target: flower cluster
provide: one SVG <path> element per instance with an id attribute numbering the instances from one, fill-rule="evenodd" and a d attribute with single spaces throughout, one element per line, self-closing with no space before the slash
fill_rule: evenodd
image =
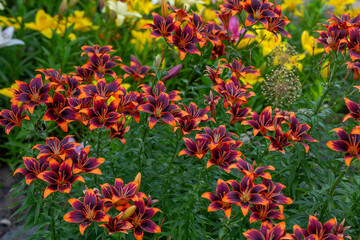
<path id="1" fill-rule="evenodd" d="M 281 191 L 285 186 L 279 183 L 274 184 L 271 180 L 271 175 L 264 170 L 274 170 L 273 166 L 259 167 L 255 168 L 255 161 L 252 165 L 241 158 L 243 156 L 241 152 L 236 150 L 243 143 L 230 138 L 236 134 L 226 132 L 225 126 L 220 126 L 212 131 L 208 128 L 204 128 L 205 134 L 196 134 L 195 141 L 184 138 L 187 149 L 182 150 L 179 155 L 185 154 L 196 157 L 200 159 L 204 157 L 208 150 L 211 152 L 211 159 L 208 160 L 207 167 L 215 165 L 229 173 L 233 169 L 237 169 L 244 175 L 240 181 L 232 180 L 225 181 L 221 179 L 217 180 L 216 194 L 206 192 L 201 196 L 208 199 L 212 202 L 208 208 L 208 212 L 212 211 L 223 210 L 228 219 L 231 214 L 231 209 L 233 204 L 240 206 L 245 217 L 251 209 L 250 222 L 259 221 L 263 221 L 273 219 L 284 219 L 282 212 L 282 204 L 288 204 L 293 203 L 291 199 L 281 194 Z M 254 181 L 259 177 L 263 179 L 259 185 Z M 231 186 L 232 190 L 230 190 L 229 185 Z M 279 210 L 275 210 L 278 206 Z"/>
<path id="2" fill-rule="evenodd" d="M 301 124 L 297 119 L 294 112 L 280 111 L 277 109 L 275 109 L 275 113 L 272 117 L 272 110 L 271 106 L 267 106 L 260 114 L 260 115 L 255 112 L 251 112 L 252 119 L 243 121 L 241 125 L 250 125 L 253 129 L 253 133 L 255 137 L 259 133 L 267 139 L 271 141 L 271 143 L 269 147 L 269 151 L 279 151 L 285 154 L 284 148 L 288 146 L 292 146 L 294 144 L 291 142 L 300 142 L 305 148 L 307 153 L 310 147 L 303 141 L 314 142 L 318 142 L 306 133 L 311 127 L 307 124 Z M 268 131 L 276 133 L 273 136 L 265 136 Z M 284 131 L 284 125 L 285 125 L 287 130 Z"/>
<path id="3" fill-rule="evenodd" d="M 54 192 L 70 193 L 71 185 L 76 181 L 85 182 L 84 178 L 78 174 L 85 173 L 101 174 L 101 170 L 97 168 L 106 160 L 102 158 L 89 158 L 90 147 L 86 147 L 77 152 L 76 146 L 77 148 L 81 144 L 73 142 L 72 136 L 69 135 L 60 141 L 57 137 L 50 137 L 46 139 L 46 144 L 37 144 L 32 148 L 40 151 L 36 159 L 31 157 L 23 157 L 25 168 L 18 168 L 13 174 L 20 173 L 24 175 L 28 185 L 34 180 L 41 180 L 49 183 L 44 192 L 44 198 Z"/>
<path id="4" fill-rule="evenodd" d="M 300 240 L 304 239 L 308 240 L 313 239 L 329 239 L 340 240 L 346 238 L 352 239 L 349 235 L 345 235 L 344 232 L 351 227 L 343 227 L 344 221 L 339 225 L 338 224 L 336 218 L 330 220 L 323 224 L 314 216 L 309 216 L 308 228 L 303 230 L 300 226 L 296 225 L 293 226 L 293 234 L 287 233 L 285 227 L 286 227 L 285 222 L 280 222 L 274 226 L 272 222 L 262 222 L 260 230 L 252 229 L 245 232 L 243 234 L 248 240 L 263 239 L 270 239 L 274 240 L 287 239 Z"/>
<path id="5" fill-rule="evenodd" d="M 277 33 L 291 38 L 291 35 L 283 29 L 290 21 L 282 13 L 280 5 L 274 5 L 272 2 L 255 0 L 243 1 L 236 1 L 226 0 L 225 3 L 220 5 L 220 12 L 216 12 L 216 16 L 220 19 L 221 25 L 208 21 L 204 21 L 200 16 L 195 13 L 189 14 L 183 9 L 179 9 L 173 6 L 170 6 L 172 13 L 163 17 L 153 12 L 153 23 L 144 24 L 143 28 L 152 30 L 150 36 L 154 38 L 162 37 L 178 49 L 180 53 L 180 59 L 183 60 L 187 53 L 202 55 L 196 43 L 200 48 L 204 47 L 207 42 L 210 42 L 212 46 L 212 52 L 211 59 L 218 58 L 226 54 L 224 41 L 236 43 L 244 38 L 247 30 L 243 29 L 239 31 L 239 23 L 236 24 L 235 14 L 240 15 L 243 10 L 246 12 L 247 16 L 244 27 L 249 27 L 259 22 L 269 31 L 273 33 L 277 39 Z M 230 21 L 234 21 L 233 22 L 230 28 Z M 245 37 L 251 37 L 249 34 Z"/>
<path id="6" fill-rule="evenodd" d="M 150 196 L 146 196 L 143 192 L 139 192 L 141 178 L 140 172 L 132 182 L 125 184 L 121 178 L 116 178 L 113 186 L 107 183 L 101 185 L 101 192 L 97 189 L 86 189 L 84 192 L 85 195 L 83 201 L 73 198 L 69 200 L 70 205 L 74 208 L 74 210 L 64 215 L 64 220 L 73 223 L 80 223 L 79 228 L 81 234 L 84 234 L 85 229 L 93 223 L 91 222 L 102 222 L 101 226 L 107 229 L 110 235 L 118 232 L 127 233 L 127 230 L 132 230 L 136 239 L 143 239 L 144 231 L 152 233 L 157 233 L 161 231 L 160 227 L 150 220 L 160 209 L 152 207 L 150 206 L 158 200 L 152 200 Z"/>
<path id="7" fill-rule="evenodd" d="M 73 25 L 73 30 L 76 31 L 83 31 L 81 32 L 95 30 L 99 27 L 93 25 L 90 18 L 86 17 L 84 11 L 75 11 L 66 18 L 62 18 L 62 16 L 57 15 L 53 16 L 49 15 L 42 9 L 37 11 L 35 18 L 35 22 L 25 23 L 25 28 L 40 32 L 43 35 L 48 38 L 52 38 L 54 31 L 61 36 L 63 36 L 71 25 Z M 77 36 L 73 33 L 69 33 L 69 40 L 75 40 Z"/>
<path id="8" fill-rule="evenodd" d="M 354 79 L 357 80 L 360 78 L 360 38 L 359 29 L 360 14 L 354 18 L 350 18 L 350 13 L 346 14 L 342 14 L 339 18 L 332 13 L 328 13 L 332 16 L 328 20 L 328 25 L 322 24 L 326 30 L 318 31 L 320 35 L 320 38 L 315 40 L 323 45 L 327 54 L 331 51 L 338 53 L 340 51 L 343 55 L 346 50 L 348 50 L 350 55 L 351 61 L 347 62 L 347 69 L 354 71 Z"/>
<path id="9" fill-rule="evenodd" d="M 337 134 L 340 140 L 329 141 L 327 144 L 328 147 L 333 150 L 345 153 L 344 159 L 347 166 L 350 166 L 351 161 L 355 156 L 360 162 L 360 125 L 356 125 L 350 132 L 348 135 L 344 129 L 338 128 L 333 129 Z M 360 120 L 360 104 L 352 101 L 347 98 L 344 98 L 347 107 L 350 112 L 345 116 L 343 120 L 344 122 L 351 118 L 359 122 Z M 360 86 L 353 86 L 359 90 Z"/>

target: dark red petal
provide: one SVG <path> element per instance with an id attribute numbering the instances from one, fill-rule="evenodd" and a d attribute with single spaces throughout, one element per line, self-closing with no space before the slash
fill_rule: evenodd
<path id="1" fill-rule="evenodd" d="M 97 202 L 97 198 L 93 190 L 92 189 L 88 189 L 86 193 L 85 194 L 84 201 L 85 205 L 89 206 L 90 209 L 92 209 L 96 206 Z"/>
<path id="2" fill-rule="evenodd" d="M 57 181 L 59 177 L 55 172 L 51 171 L 47 171 L 40 173 L 38 176 L 38 178 L 51 184 L 57 184 Z"/>
<path id="3" fill-rule="evenodd" d="M 92 222 L 90 221 L 85 221 L 81 223 L 79 227 L 80 233 L 83 235 L 86 228 L 90 225 L 91 225 Z"/>
<path id="4" fill-rule="evenodd" d="M 333 141 L 329 141 L 326 145 L 331 149 L 335 151 L 346 152 L 347 152 L 349 145 L 348 143 L 342 140 L 337 140 Z"/>
<path id="5" fill-rule="evenodd" d="M 250 230 L 249 230 L 243 233 L 244 236 L 249 240 L 265 240 L 265 238 L 258 230 L 252 229 Z"/>
<path id="6" fill-rule="evenodd" d="M 322 225 L 317 218 L 313 216 L 309 216 L 309 221 L 308 230 L 309 234 L 316 234 L 322 232 L 323 229 Z"/>
<path id="7" fill-rule="evenodd" d="M 212 202 L 208 207 L 208 212 L 221 210 L 223 207 L 222 203 L 219 201 L 214 201 L 216 202 Z"/>
<path id="8" fill-rule="evenodd" d="M 157 233 L 161 232 L 161 231 L 160 227 L 153 222 L 154 221 L 148 220 L 144 220 L 141 225 L 141 227 L 144 231 L 152 233 Z"/>
<path id="9" fill-rule="evenodd" d="M 73 223 L 79 223 L 84 221 L 85 219 L 86 221 L 86 216 L 85 212 L 79 210 L 75 210 L 73 211 L 68 213 L 63 216 L 65 217 L 63 217 L 65 221 Z"/>
<path id="10" fill-rule="evenodd" d="M 93 221 L 100 222 L 104 222 L 109 220 L 110 216 L 106 214 L 102 211 L 96 211 L 95 214 L 95 218 L 94 216 Z"/>
<path id="11" fill-rule="evenodd" d="M 82 211 L 86 210 L 84 203 L 77 199 L 72 198 L 72 199 L 69 200 L 69 202 L 74 209 L 77 210 L 84 210 Z"/>

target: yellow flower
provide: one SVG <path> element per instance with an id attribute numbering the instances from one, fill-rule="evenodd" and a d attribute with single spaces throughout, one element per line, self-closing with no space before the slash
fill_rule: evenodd
<path id="1" fill-rule="evenodd" d="M 297 54 L 293 48 L 292 49 L 291 45 L 282 43 L 281 45 L 274 49 L 271 53 L 273 64 L 273 66 L 283 65 L 285 67 L 289 70 L 293 69 L 293 67 L 297 67 L 300 72 L 303 70 L 303 66 L 300 61 L 305 58 L 306 54 Z"/>
<path id="2" fill-rule="evenodd" d="M 264 79 L 264 78 L 257 76 L 251 73 L 249 73 L 244 76 L 246 77 L 241 77 L 240 79 L 244 84 L 248 84 L 253 85 L 258 82 L 262 82 Z"/>
<path id="3" fill-rule="evenodd" d="M 358 16 L 360 13 L 360 7 L 359 7 L 355 9 L 351 6 L 349 12 L 350 12 L 350 16 L 353 17 Z"/>
<path id="4" fill-rule="evenodd" d="M 303 12 L 302 7 L 300 12 L 298 9 L 299 4 L 301 7 L 304 3 L 304 1 L 302 0 L 284 0 L 282 4 L 281 5 L 282 10 L 286 10 L 290 12 L 293 12 L 295 16 L 303 16 Z"/>
<path id="5" fill-rule="evenodd" d="M 322 65 L 321 68 L 320 73 L 323 79 L 327 79 L 329 74 L 330 68 L 329 61 L 325 61 Z"/>
<path id="6" fill-rule="evenodd" d="M 149 46 L 151 45 L 152 39 L 151 37 L 150 39 L 150 31 L 140 31 L 132 30 L 131 33 L 133 37 L 130 42 L 131 42 L 131 44 L 135 46 L 135 47 L 140 53 L 143 49 L 144 51 L 144 46 L 147 44 Z"/>
<path id="7" fill-rule="evenodd" d="M 52 38 L 53 34 L 53 33 L 52 29 L 56 29 L 58 25 L 58 18 L 57 16 L 53 17 L 45 13 L 46 12 L 42 9 L 41 9 L 37 11 L 35 18 L 35 22 L 27 23 L 25 23 L 25 28 L 30 29 L 41 32 L 44 36 L 48 38 Z"/>
<path id="8" fill-rule="evenodd" d="M 220 24 L 220 22 L 216 14 L 213 10 L 213 9 L 207 7 L 202 4 L 197 4 L 197 8 L 199 11 L 199 15 L 202 17 L 204 21 L 213 21 L 218 24 Z"/>
<path id="9" fill-rule="evenodd" d="M 66 29 L 65 26 L 65 22 L 61 21 L 58 26 L 56 30 L 56 33 L 61 37 L 63 37 L 65 33 Z M 72 41 L 74 41 L 76 39 L 76 35 L 73 33 L 69 33 L 68 38 Z"/>
<path id="10" fill-rule="evenodd" d="M 348 9 L 347 11 L 346 6 L 351 5 L 357 1 L 355 0 L 328 0 L 326 3 L 329 5 L 334 6 L 335 8 L 334 14 L 343 14 L 348 12 Z"/>
<path id="11" fill-rule="evenodd" d="M 135 29 L 133 30 L 137 30 L 140 31 L 144 25 L 149 23 L 152 24 L 153 24 L 153 20 L 147 19 L 141 18 L 143 19 L 138 20 L 135 26 Z"/>
<path id="12" fill-rule="evenodd" d="M 275 36 L 271 33 L 263 29 L 257 29 L 255 30 L 257 35 L 256 41 L 261 44 L 260 45 L 262 48 L 262 52 L 263 56 L 265 56 L 269 54 L 272 50 L 281 45 L 281 43 L 282 39 L 280 34 L 278 34 L 278 38 L 279 37 L 277 41 L 275 41 Z"/>
<path id="13" fill-rule="evenodd" d="M 78 31 L 90 31 L 91 29 L 96 30 L 98 29 L 98 26 L 94 26 L 90 18 L 86 17 L 84 11 L 79 11 L 75 10 L 73 14 L 68 17 L 68 23 L 69 25 L 74 24 L 73 30 Z"/>
<path id="14" fill-rule="evenodd" d="M 146 15 L 150 14 L 153 10 L 157 8 L 159 6 L 153 5 L 153 3 L 149 0 L 132 0 L 134 1 L 129 1 L 129 7 L 130 11 L 133 11 L 142 13 Z"/>
<path id="15" fill-rule="evenodd" d="M 242 39 L 237 47 L 239 49 L 241 49 L 251 44 L 256 41 L 256 38 L 244 38 L 246 39 Z M 248 31 L 246 34 L 252 35 L 256 35 L 252 32 Z"/>
<path id="16" fill-rule="evenodd" d="M 12 93 L 11 89 L 17 89 L 18 91 L 18 87 L 17 84 L 13 83 L 15 84 L 12 84 L 10 88 L 6 88 L 0 89 L 0 94 L 7 97 L 11 98 L 14 97 L 13 92 Z"/>
<path id="17" fill-rule="evenodd" d="M 303 50 L 304 50 L 309 54 L 313 56 L 318 54 L 324 52 L 324 48 L 320 48 L 320 50 L 317 46 L 317 44 L 314 40 L 314 37 L 312 36 L 310 36 L 309 32 L 305 30 L 306 31 L 303 31 L 301 38 L 301 42 Z"/>
<path id="18" fill-rule="evenodd" d="M 15 30 L 19 30 L 21 27 L 19 23 L 23 22 L 22 21 L 22 17 L 19 16 L 15 18 L 11 17 L 8 18 L 4 16 L 0 16 L 0 26 L 3 28 L 5 28 L 5 26 L 9 27 L 11 26 L 15 28 Z"/>

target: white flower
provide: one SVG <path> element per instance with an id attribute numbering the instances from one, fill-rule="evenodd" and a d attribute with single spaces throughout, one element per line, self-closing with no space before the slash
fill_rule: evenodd
<path id="1" fill-rule="evenodd" d="M 161 0 L 151 0 L 153 5 L 160 5 L 161 4 Z M 168 1 L 170 5 L 172 6 L 176 3 L 175 2 L 174 0 L 167 0 L 167 3 Z"/>
<path id="2" fill-rule="evenodd" d="M 117 14 L 117 22 L 118 26 L 120 26 L 122 25 L 125 18 L 125 17 L 130 16 L 132 16 L 140 18 L 143 16 L 138 13 L 134 12 L 128 12 L 128 6 L 126 3 L 119 1 L 115 2 L 111 0 L 108 0 L 107 3 L 108 8 L 113 11 Z"/>
<path id="3" fill-rule="evenodd" d="M 10 27 L 6 28 L 3 32 L 1 27 L 0 25 L 0 48 L 8 46 L 17 45 L 24 45 L 24 42 L 18 39 L 12 39 L 12 36 L 14 32 L 14 27 Z"/>
<path id="4" fill-rule="evenodd" d="M 190 6 L 196 4 L 204 4 L 204 2 L 200 0 L 181 0 L 181 2 L 182 4 Z"/>
<path id="5" fill-rule="evenodd" d="M 0 0 L 0 10 L 4 10 L 6 8 L 4 6 L 6 5 L 6 1 L 4 0 Z"/>

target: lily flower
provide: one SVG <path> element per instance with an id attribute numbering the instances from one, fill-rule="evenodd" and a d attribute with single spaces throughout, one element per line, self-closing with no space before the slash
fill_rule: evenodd
<path id="1" fill-rule="evenodd" d="M 65 99 L 63 95 L 57 92 L 55 92 L 52 103 L 47 103 L 47 110 L 43 117 L 44 122 L 45 121 L 55 121 L 61 128 L 64 132 L 68 132 L 68 123 L 72 122 L 72 121 L 80 119 L 80 118 L 79 114 L 72 109 L 68 104 Z"/>
<path id="2" fill-rule="evenodd" d="M 150 199 L 150 196 L 146 202 L 145 202 L 142 197 L 135 196 L 137 197 L 134 200 L 133 205 L 137 207 L 134 213 L 129 219 L 133 225 L 133 231 L 134 235 L 137 240 L 141 240 L 143 239 L 144 231 L 152 233 L 157 233 L 161 232 L 161 228 L 157 225 L 151 220 L 150 220 L 157 212 L 161 212 L 161 210 L 157 208 L 150 207 L 151 201 L 147 201 Z"/>
<path id="3" fill-rule="evenodd" d="M 226 181 L 231 185 L 233 190 L 225 195 L 223 199 L 226 202 L 232 203 L 237 205 L 241 207 L 241 211 L 245 217 L 248 213 L 250 208 L 250 204 L 261 205 L 265 205 L 268 203 L 267 199 L 263 197 L 260 193 L 266 189 L 265 185 L 261 184 L 254 184 L 254 179 L 250 178 L 252 177 L 244 176 L 240 182 L 233 180 Z"/>
<path id="4" fill-rule="evenodd" d="M 30 157 L 23 157 L 23 161 L 25 166 L 25 168 L 19 168 L 12 174 L 14 175 L 18 173 L 20 173 L 24 175 L 25 176 L 25 180 L 28 185 L 34 180 L 39 179 L 38 176 L 39 173 L 46 171 L 49 165 L 49 161 L 44 157 L 40 158 L 39 161 L 37 159 Z"/>
<path id="5" fill-rule="evenodd" d="M 70 157 L 72 159 L 73 163 L 73 173 L 76 174 L 83 173 L 102 174 L 101 170 L 97 167 L 102 164 L 105 160 L 104 158 L 88 158 L 88 155 L 90 150 L 90 146 L 89 146 L 82 148 L 79 153 L 75 152 L 71 152 Z"/>
<path id="6" fill-rule="evenodd" d="M 125 19 L 125 17 L 134 17 L 141 18 L 142 16 L 141 14 L 134 12 L 128 12 L 128 6 L 126 2 L 118 1 L 115 2 L 111 0 L 108 0 L 107 3 L 108 8 L 112 11 L 116 13 L 117 19 L 116 25 L 121 26 L 123 23 Z"/>
<path id="7" fill-rule="evenodd" d="M 187 148 L 180 151 L 178 155 L 179 156 L 186 154 L 186 155 L 193 156 L 197 157 L 198 159 L 202 159 L 208 151 L 210 142 L 208 139 L 200 138 L 194 140 L 187 138 L 183 138 L 184 141 Z"/>
<path id="8" fill-rule="evenodd" d="M 72 135 L 68 135 L 61 141 L 57 138 L 56 137 L 52 137 L 46 138 L 46 145 L 38 144 L 33 147 L 33 149 L 37 149 L 41 151 L 37 157 L 38 158 L 44 157 L 47 158 L 51 157 L 50 158 L 61 161 L 73 154 L 72 152 L 76 152 L 74 147 L 80 146 L 80 143 L 70 142 L 70 139 L 74 136 Z"/>
<path id="9" fill-rule="evenodd" d="M 0 25 L 0 48 L 15 45 L 24 45 L 24 42 L 18 39 L 12 39 L 12 38 L 14 31 L 14 27 L 10 27 L 6 28 L 3 32 L 1 27 Z"/>
<path id="10" fill-rule="evenodd" d="M 171 39 L 171 33 L 176 30 L 176 28 L 180 26 L 180 22 L 178 21 L 174 21 L 174 17 L 171 15 L 167 16 L 166 20 L 161 16 L 153 12 L 152 12 L 154 24 L 146 24 L 141 28 L 146 29 L 147 29 L 151 28 L 152 30 L 150 37 L 155 38 L 161 37 L 161 36 L 167 39 Z"/>
<path id="11" fill-rule="evenodd" d="M 312 56 L 324 52 L 324 49 L 322 48 L 318 48 L 316 41 L 315 43 L 315 38 L 312 36 L 310 36 L 309 32 L 305 30 L 305 31 L 302 32 L 301 38 L 301 42 L 303 50 L 304 50 L 309 54 Z"/>
<path id="12" fill-rule="evenodd" d="M 69 193 L 71 189 L 71 184 L 72 184 L 76 181 L 80 181 L 84 183 L 85 183 L 85 180 L 80 176 L 76 176 L 72 174 L 72 160 L 69 158 L 60 164 L 56 161 L 51 161 L 49 165 L 50 165 L 50 167 L 51 171 L 45 171 L 40 173 L 37 177 L 42 180 L 47 182 L 51 184 L 50 185 L 46 187 L 45 191 L 44 192 L 44 198 L 45 198 L 50 194 L 53 192 L 59 191 L 63 193 Z"/>
<path id="13" fill-rule="evenodd" d="M 79 227 L 81 235 L 83 235 L 86 228 L 93 222 L 107 222 L 110 218 L 110 216 L 105 214 L 102 210 L 105 200 L 98 200 L 94 190 L 88 188 L 86 194 L 85 192 L 84 203 L 79 200 L 74 198 L 72 198 L 68 201 L 75 210 L 65 214 L 64 219 L 65 221 L 73 223 L 81 223 Z"/>
<path id="14" fill-rule="evenodd" d="M 340 140 L 330 141 L 326 144 L 329 148 L 335 151 L 344 152 L 346 153 L 344 158 L 345 160 L 346 165 L 349 166 L 351 162 L 354 157 L 357 157 L 360 162 L 360 127 L 360 126 L 355 126 L 357 127 L 353 128 L 349 135 L 342 129 L 341 128 L 337 128 L 333 129 L 337 134 L 339 136 Z"/>
<path id="15" fill-rule="evenodd" d="M 260 231 L 253 229 L 247 231 L 242 234 L 249 240 L 256 240 L 260 239 L 267 240 L 271 240 L 292 239 L 290 235 L 291 234 L 286 233 L 286 231 L 285 226 L 286 226 L 285 222 L 281 222 L 277 224 L 273 227 L 273 223 L 271 222 L 265 221 L 261 223 Z"/>
<path id="16" fill-rule="evenodd" d="M 121 115 L 115 111 L 117 108 L 120 100 L 118 99 L 113 100 L 108 106 L 105 101 L 102 99 L 95 98 L 93 102 L 93 107 L 91 108 L 83 109 L 79 111 L 82 112 L 86 114 L 90 119 L 90 130 L 92 130 L 96 128 L 101 128 L 105 126 L 106 129 L 110 129 L 111 127 L 116 128 L 117 123 Z"/>
<path id="17" fill-rule="evenodd" d="M 273 123 L 272 114 L 272 110 L 271 106 L 267 106 L 261 113 L 260 116 L 256 112 L 252 112 L 251 114 L 252 116 L 252 120 L 247 120 L 242 122 L 241 125 L 251 125 L 253 128 L 254 137 L 255 136 L 260 132 L 261 135 L 265 135 L 268 130 L 270 131 L 274 131 L 275 129 Z"/>
<path id="18" fill-rule="evenodd" d="M 194 44 L 199 43 L 199 39 L 195 36 L 194 35 L 194 31 L 189 22 L 182 30 L 179 26 L 175 31 L 175 33 L 176 34 L 172 35 L 172 41 L 173 45 L 177 47 L 180 52 L 180 58 L 182 61 L 185 57 L 187 52 L 191 54 L 196 54 L 200 56 L 201 54 L 200 52 Z"/>
<path id="19" fill-rule="evenodd" d="M 58 24 L 58 20 L 57 17 L 53 17 L 48 14 L 42 9 L 38 10 L 35 16 L 35 22 L 25 23 L 25 28 L 33 30 L 38 31 L 46 37 L 50 39 L 52 38 L 53 34 L 53 30 L 57 28 Z"/>
<path id="20" fill-rule="evenodd" d="M 130 76 L 132 77 L 135 82 L 138 82 L 142 80 L 145 76 L 152 75 L 154 76 L 156 74 L 152 73 L 148 73 L 150 69 L 150 67 L 146 66 L 141 66 L 140 62 L 138 60 L 135 56 L 131 55 L 130 59 L 131 59 L 130 67 L 125 65 L 121 66 L 121 68 L 127 73 L 122 77 L 125 79 Z"/>
<path id="21" fill-rule="evenodd" d="M 232 204 L 227 202 L 223 201 L 224 196 L 228 193 L 230 192 L 230 190 L 227 184 L 224 180 L 218 178 L 216 190 L 216 195 L 210 192 L 206 192 L 201 195 L 202 198 L 205 198 L 211 201 L 211 203 L 208 207 L 208 212 L 220 210 L 222 209 L 224 212 L 227 218 L 230 218 L 231 214 L 231 208 Z"/>
<path id="22" fill-rule="evenodd" d="M 44 85 L 40 74 L 39 74 L 35 76 L 35 78 L 31 80 L 29 85 L 24 82 L 20 81 L 16 81 L 17 86 L 18 84 L 19 90 L 13 90 L 14 94 L 15 97 L 11 99 L 11 102 L 15 103 L 20 102 L 22 102 L 26 104 L 27 110 L 32 114 L 35 106 L 39 105 L 41 103 L 48 103 L 52 101 L 52 98 L 47 94 L 50 90 L 50 85 L 49 83 Z"/>
<path id="23" fill-rule="evenodd" d="M 26 109 L 26 105 L 24 104 L 19 108 L 17 103 L 12 103 L 11 108 L 11 112 L 10 110 L 4 109 L 0 112 L 0 116 L 4 118 L 0 120 L 0 125 L 5 126 L 5 133 L 7 134 L 16 126 L 20 127 L 22 124 L 23 119 L 27 120 L 31 120 L 30 119 L 27 114 L 23 115 L 23 113 Z"/>

